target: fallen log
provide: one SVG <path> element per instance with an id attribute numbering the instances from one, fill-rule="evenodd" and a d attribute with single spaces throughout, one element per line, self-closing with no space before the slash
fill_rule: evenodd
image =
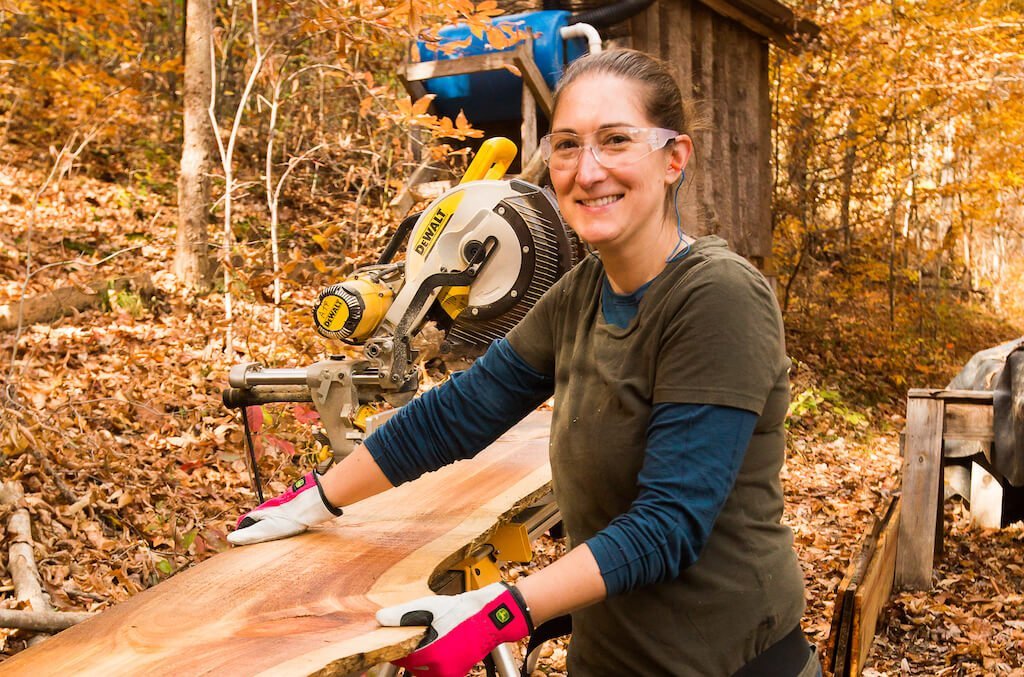
<path id="1" fill-rule="evenodd" d="M 151 297 L 156 291 L 151 279 L 146 274 L 110 279 L 98 279 L 81 286 L 67 286 L 15 303 L 0 305 L 0 331 L 10 331 L 19 326 L 19 312 L 22 326 L 41 323 L 48 323 L 63 316 L 88 309 L 97 307 L 109 301 L 109 291 L 122 292 L 128 290 L 133 291 L 146 298 Z"/>
<path id="2" fill-rule="evenodd" d="M 10 516 L 7 527 L 9 546 L 7 567 L 11 575 L 16 598 L 21 603 L 28 603 L 33 613 L 48 614 L 55 613 L 42 589 L 41 580 L 34 556 L 30 517 L 27 509 L 19 508 Z M 17 505 L 25 493 L 19 482 L 7 482 L 0 493 L 0 499 L 7 504 Z M 41 628 L 41 633 L 29 639 L 28 644 L 32 646 L 42 642 L 49 636 L 45 628 Z"/>
<path id="3" fill-rule="evenodd" d="M 19 602 L 28 602 L 33 610 L 41 612 L 52 610 L 42 590 L 41 581 L 34 557 L 30 518 L 27 510 L 23 508 L 14 512 L 8 521 L 8 532 L 9 552 L 8 568 L 11 574 L 16 593 L 16 597 Z"/>
<path id="4" fill-rule="evenodd" d="M 497 526 L 512 519 L 550 490 L 550 471 L 547 460 L 550 415 L 539 411 L 526 419 L 473 460 L 460 462 L 347 508 L 343 516 L 297 537 L 239 548 L 221 553 L 106 611 L 0 663 L 0 673 L 35 677 L 41 665 L 54 674 L 95 674 L 352 675 L 407 654 L 422 638 L 423 628 L 381 628 L 374 619 L 376 609 L 431 594 L 431 582 L 439 585 L 452 568 L 484 544 Z"/>
<path id="5" fill-rule="evenodd" d="M 35 632 L 46 633 L 56 633 L 96 616 L 98 614 L 83 612 L 75 612 L 19 610 L 0 609 L 0 627 L 18 629 Z M 0 664 L 0 671 L 4 670 L 2 664 Z"/>

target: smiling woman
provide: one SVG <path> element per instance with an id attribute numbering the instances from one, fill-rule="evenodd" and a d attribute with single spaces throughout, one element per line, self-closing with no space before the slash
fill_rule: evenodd
<path id="1" fill-rule="evenodd" d="M 692 152 L 690 137 L 680 131 L 684 125 L 678 114 L 665 121 L 652 119 L 646 110 L 650 83 L 600 71 L 580 74 L 570 70 L 557 94 L 551 134 L 546 139 L 553 149 L 549 159 L 551 178 L 563 216 L 581 238 L 600 252 L 612 287 L 617 293 L 631 293 L 660 272 L 680 238 L 671 198 L 673 186 L 680 179 Z M 587 146 L 592 152 L 579 152 Z"/>
<path id="2" fill-rule="evenodd" d="M 819 672 L 818 662 L 799 625 L 804 606 L 803 582 L 788 528 L 779 523 L 783 507 L 780 481 L 789 386 L 781 317 L 772 289 L 758 271 L 714 235 L 697 239 L 685 235 L 675 196 L 693 149 L 678 87 L 663 63 L 633 50 L 615 50 L 581 58 L 569 68 L 556 94 L 552 131 L 541 144 L 563 218 L 595 252 L 560 279 L 514 329 L 471 367 L 406 406 L 352 454 L 317 481 L 318 492 L 309 492 L 321 515 L 475 453 L 553 394 L 550 457 L 553 486 L 571 549 L 563 558 L 512 586 L 498 584 L 453 597 L 425 598 L 379 611 L 382 625 L 430 625 L 427 641 L 399 663 L 421 675 L 461 676 L 499 643 L 522 639 L 535 625 L 571 612 L 573 624 L 568 666 L 571 675 L 775 675 L 809 677 Z M 286 496 L 252 512 L 230 539 L 237 543 L 283 537 L 305 528 L 306 507 Z"/>

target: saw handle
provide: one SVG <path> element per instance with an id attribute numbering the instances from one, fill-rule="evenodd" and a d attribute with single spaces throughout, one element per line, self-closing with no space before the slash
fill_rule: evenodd
<path id="1" fill-rule="evenodd" d="M 459 183 L 463 184 L 480 179 L 495 180 L 502 178 L 508 168 L 514 160 L 518 151 L 516 144 L 508 138 L 502 137 L 494 137 L 484 142 Z"/>

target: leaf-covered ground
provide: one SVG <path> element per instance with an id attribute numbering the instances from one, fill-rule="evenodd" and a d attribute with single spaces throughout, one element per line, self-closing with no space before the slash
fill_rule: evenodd
<path id="1" fill-rule="evenodd" d="M 102 610 L 227 547 L 224 539 L 239 512 L 255 504 L 242 455 L 242 435 L 237 418 L 222 407 L 219 396 L 231 364 L 252 359 L 280 366 L 310 363 L 327 349 L 308 326 L 306 305 L 329 277 L 291 279 L 283 333 L 270 332 L 271 307 L 251 289 L 236 298 L 234 343 L 225 351 L 222 297 L 218 292 L 190 301 L 168 273 L 174 245 L 173 207 L 154 193 L 73 177 L 32 203 L 42 174 L 8 167 L 0 170 L 0 307 L 62 287 L 137 273 L 150 274 L 157 291 L 152 299 L 129 293 L 113 294 L 98 307 L 48 323 L 0 333 L 0 480 L 21 482 L 32 518 L 39 566 L 54 607 L 65 610 Z M 809 296 L 786 316 L 795 363 L 788 458 L 784 476 L 787 495 L 786 522 L 792 527 L 807 583 L 806 631 L 823 648 L 828 635 L 836 587 L 873 516 L 898 487 L 898 437 L 906 385 L 943 385 L 972 352 L 1020 334 L 1021 327 L 971 319 L 976 309 L 962 308 L 948 339 L 896 336 L 912 348 L 899 353 L 879 337 L 878 324 L 853 297 L 843 304 L 830 299 L 826 314 Z M 990 533 L 970 528 L 962 506 L 953 504 L 947 512 L 946 551 L 935 572 L 935 591 L 897 594 L 886 610 L 869 666 L 877 674 L 1024 674 L 1024 530 L 1019 526 Z M 317 449 L 292 410 L 268 408 L 261 465 L 279 491 Z M 16 607 L 5 549 L 0 549 L 0 607 Z M 564 645 L 551 644 L 540 664 L 541 674 L 564 673 Z M 0 656 L 23 650 L 28 634 L 0 629 Z M 238 268 L 266 268 L 257 248 L 240 251 Z M 538 546 L 540 563 L 558 555 L 560 544 L 546 539 Z M 26 282 L 25 265 L 28 250 L 36 273 Z M 0 523 L 6 524 L 11 506 L 0 507 Z"/>

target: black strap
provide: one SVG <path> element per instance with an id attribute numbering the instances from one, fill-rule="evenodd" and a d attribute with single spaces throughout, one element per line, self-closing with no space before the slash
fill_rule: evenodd
<path id="1" fill-rule="evenodd" d="M 494 660 L 491 654 L 487 654 L 483 659 L 483 663 L 485 667 L 487 677 L 498 677 L 497 672 L 496 665 Z"/>
<path id="2" fill-rule="evenodd" d="M 529 655 L 538 647 L 545 642 L 552 639 L 565 636 L 572 633 L 572 620 L 570 615 L 562 615 L 549 620 L 534 629 L 530 637 L 525 655 L 528 659 Z M 526 672 L 528 660 L 524 660 L 521 672 L 521 677 L 529 677 Z"/>
<path id="3" fill-rule="evenodd" d="M 811 648 L 801 628 L 798 624 L 791 632 L 750 661 L 733 674 L 733 677 L 767 677 L 794 676 L 799 675 L 809 659 Z"/>

